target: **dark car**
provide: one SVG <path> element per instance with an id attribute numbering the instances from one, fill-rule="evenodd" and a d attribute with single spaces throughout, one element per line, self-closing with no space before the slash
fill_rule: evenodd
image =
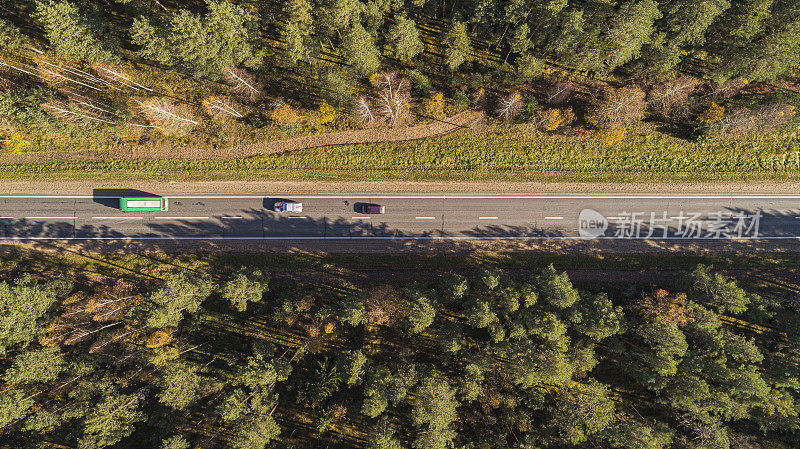
<path id="1" fill-rule="evenodd" d="M 374 204 L 360 204 L 356 211 L 365 214 L 385 214 L 385 206 Z"/>

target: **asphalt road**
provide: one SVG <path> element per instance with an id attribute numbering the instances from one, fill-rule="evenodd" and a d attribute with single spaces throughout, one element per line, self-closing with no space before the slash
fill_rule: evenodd
<path id="1" fill-rule="evenodd" d="M 354 243 L 363 239 L 579 239 L 583 238 L 656 240 L 761 239 L 797 239 L 800 235 L 800 195 L 748 196 L 631 196 L 609 195 L 513 196 L 406 196 L 262 195 L 181 195 L 169 196 L 169 212 L 121 212 L 118 207 L 120 196 L 141 196 L 143 192 L 118 193 L 102 191 L 92 196 L 44 196 L 0 195 L 0 240 L 199 239 L 262 239 L 271 240 L 353 239 Z M 281 199 L 303 202 L 303 213 L 276 213 L 271 211 L 273 203 Z M 382 204 L 387 209 L 384 215 L 365 215 L 355 211 L 358 203 Z"/>

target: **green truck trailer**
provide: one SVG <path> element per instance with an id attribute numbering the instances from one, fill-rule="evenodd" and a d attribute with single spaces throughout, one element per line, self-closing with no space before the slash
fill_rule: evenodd
<path id="1" fill-rule="evenodd" d="M 120 198 L 120 211 L 168 211 L 168 199 L 164 197 L 128 198 Z"/>

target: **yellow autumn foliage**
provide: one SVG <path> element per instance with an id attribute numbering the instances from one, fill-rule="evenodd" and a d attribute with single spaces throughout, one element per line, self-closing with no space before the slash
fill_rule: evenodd
<path id="1" fill-rule="evenodd" d="M 319 107 L 318 112 L 319 116 L 318 119 L 319 124 L 326 124 L 331 122 L 335 119 L 337 114 L 335 108 L 323 100 Z"/>
<path id="2" fill-rule="evenodd" d="M 273 110 L 270 119 L 281 127 L 290 127 L 296 125 L 302 121 L 303 117 L 299 113 L 286 103 L 283 103 Z"/>
<path id="3" fill-rule="evenodd" d="M 707 109 L 698 116 L 698 120 L 707 124 L 716 123 L 724 117 L 725 107 L 712 102 Z"/>
<path id="4" fill-rule="evenodd" d="M 161 329 L 155 332 L 148 337 L 146 343 L 146 347 L 151 348 L 156 348 L 164 346 L 172 342 L 173 338 L 173 333 L 172 329 Z"/>
<path id="5" fill-rule="evenodd" d="M 551 109 L 543 111 L 539 113 L 537 119 L 540 129 L 544 131 L 554 131 L 573 122 L 576 118 L 571 106 L 570 108 L 560 109 Z"/>
<path id="6" fill-rule="evenodd" d="M 612 145 L 617 143 L 623 140 L 626 136 L 627 128 L 619 128 L 617 129 L 612 129 L 605 132 L 603 138 L 603 142 L 608 145 Z"/>
<path id="7" fill-rule="evenodd" d="M 445 100 L 444 95 L 440 92 L 436 92 L 426 101 L 425 106 L 425 112 L 430 116 L 439 119 L 443 118 L 445 114 L 444 115 Z"/>
<path id="8" fill-rule="evenodd" d="M 29 141 L 25 140 L 24 136 L 20 133 L 14 133 L 9 136 L 0 136 L 0 143 L 2 143 L 2 148 L 7 152 L 16 154 L 23 153 L 30 145 Z"/>

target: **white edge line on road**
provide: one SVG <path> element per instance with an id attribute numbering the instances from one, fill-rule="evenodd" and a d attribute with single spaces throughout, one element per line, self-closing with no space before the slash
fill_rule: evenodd
<path id="1" fill-rule="evenodd" d="M 0 217 L 0 219 L 12 219 L 15 217 L 7 216 L 4 216 Z M 798 218 L 800 218 L 799 216 Z"/>
<path id="2" fill-rule="evenodd" d="M 543 218 L 546 220 L 560 220 L 564 219 L 564 217 L 558 216 L 547 216 Z"/>
<path id="3" fill-rule="evenodd" d="M 495 220 L 499 218 L 495 216 L 485 216 L 483 217 L 478 217 L 478 219 L 483 220 Z"/>
<path id="4" fill-rule="evenodd" d="M 471 195 L 371 195 L 312 195 L 291 195 L 295 198 L 326 198 L 337 199 L 344 198 L 403 199 L 533 199 L 800 199 L 800 195 L 677 195 L 560 195 Z M 282 194 L 240 195 L 168 195 L 164 198 L 175 199 L 262 199 L 266 197 L 281 196 L 288 196 L 284 193 Z M 0 198 L 53 198 L 86 199 L 118 199 L 122 196 L 65 195 L 14 195 L 4 194 Z"/>
<path id="5" fill-rule="evenodd" d="M 207 216 L 180 217 L 164 216 L 158 216 L 153 218 L 156 218 L 154 219 L 173 220 L 205 220 L 211 218 Z"/>
<path id="6" fill-rule="evenodd" d="M 424 217 L 416 217 L 417 220 L 432 220 L 436 219 L 436 217 L 432 217 L 426 216 Z"/>
<path id="7" fill-rule="evenodd" d="M 373 217 L 363 217 L 353 216 L 355 217 L 351 217 L 351 219 L 361 219 L 368 220 L 372 218 Z"/>
<path id="8" fill-rule="evenodd" d="M 72 237 L 68 238 L 60 237 L 0 237 L 0 241 L 7 240 L 61 240 L 65 241 L 76 240 L 585 240 L 581 237 L 577 236 L 529 236 L 515 237 L 511 236 L 485 237 L 459 236 L 358 236 L 346 237 L 334 236 L 330 237 L 312 236 L 286 237 L 222 237 L 210 236 L 208 237 Z M 668 237 L 664 238 L 630 238 L 622 239 L 611 237 L 601 237 L 589 240 L 616 240 L 663 241 L 667 240 L 688 242 L 695 241 L 742 242 L 749 242 L 761 240 L 800 240 L 800 236 L 770 236 L 765 237 L 734 239 L 694 238 Z"/>
<path id="9" fill-rule="evenodd" d="M 75 216 L 26 216 L 28 217 L 24 217 L 24 219 L 77 219 L 77 217 Z"/>
<path id="10" fill-rule="evenodd" d="M 92 219 L 97 220 L 111 220 L 115 219 L 134 220 L 139 220 L 144 218 L 145 217 L 131 216 L 95 216 L 97 217 L 92 217 Z"/>

